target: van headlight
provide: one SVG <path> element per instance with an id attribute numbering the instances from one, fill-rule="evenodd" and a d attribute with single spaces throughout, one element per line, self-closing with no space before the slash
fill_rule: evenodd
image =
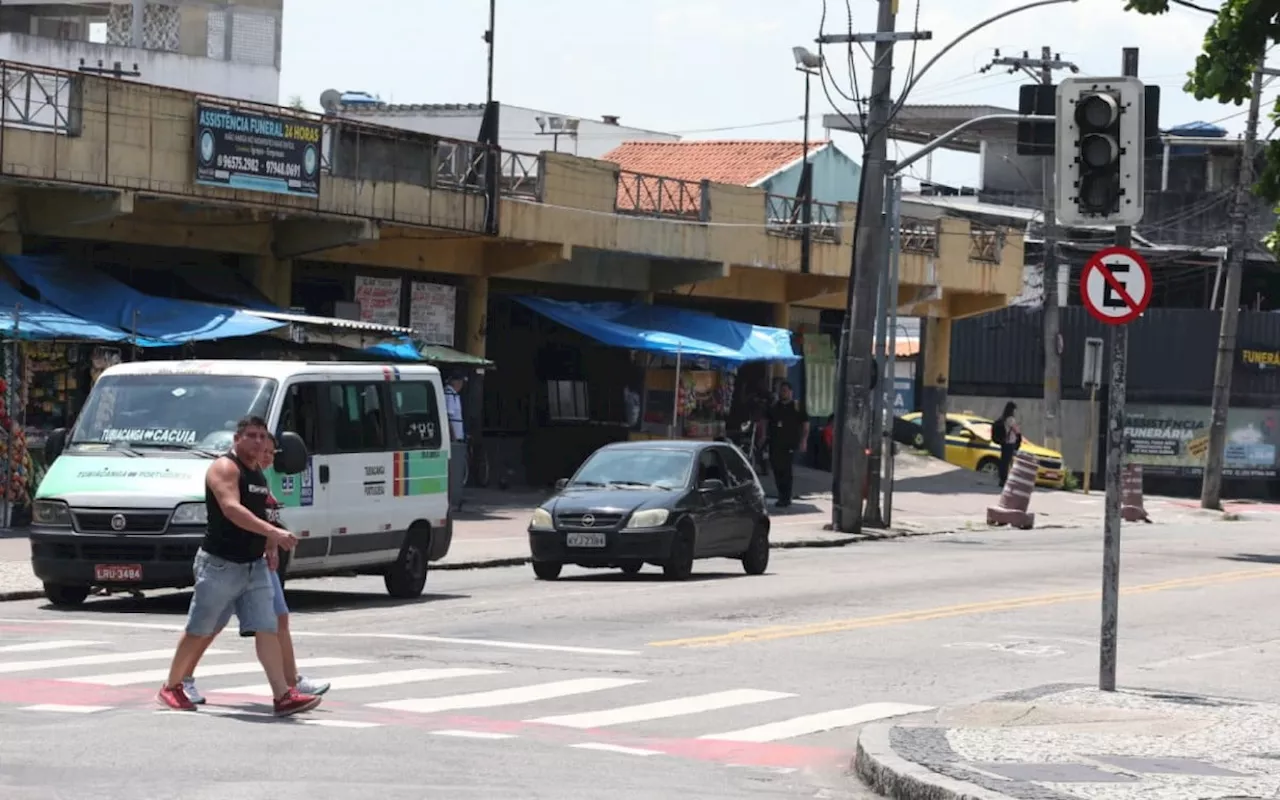
<path id="1" fill-rule="evenodd" d="M 545 508 L 536 508 L 533 513 L 528 527 L 535 529 L 553 529 L 554 527 L 551 514 Z"/>
<path id="2" fill-rule="evenodd" d="M 635 512 L 631 517 L 626 526 L 627 529 L 640 529 L 661 527 L 666 523 L 669 517 L 669 511 L 665 509 L 648 509 Z"/>
<path id="3" fill-rule="evenodd" d="M 71 516 L 69 508 L 65 502 L 57 500 L 36 500 L 32 506 L 32 519 L 35 524 L 48 526 L 71 527 Z"/>
<path id="4" fill-rule="evenodd" d="M 179 504 L 176 508 L 169 524 L 176 525 L 186 525 L 190 526 L 201 525 L 207 525 L 208 520 L 206 503 L 201 502 Z"/>

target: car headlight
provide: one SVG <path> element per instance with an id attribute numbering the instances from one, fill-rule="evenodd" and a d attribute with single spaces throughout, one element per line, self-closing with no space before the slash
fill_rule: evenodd
<path id="1" fill-rule="evenodd" d="M 71 527 L 71 514 L 68 506 L 64 501 L 50 500 L 36 500 L 32 507 L 32 519 L 35 524 L 50 526 Z"/>
<path id="2" fill-rule="evenodd" d="M 529 525 L 530 528 L 541 529 L 550 529 L 554 528 L 551 514 L 545 508 L 536 508 L 533 513 Z"/>
<path id="3" fill-rule="evenodd" d="M 663 526 L 669 518 L 669 511 L 665 509 L 648 509 L 635 512 L 629 520 L 625 528 L 629 529 L 652 528 Z"/>
<path id="4" fill-rule="evenodd" d="M 171 519 L 171 525 L 207 525 L 208 520 L 206 503 L 201 502 L 178 504 Z"/>

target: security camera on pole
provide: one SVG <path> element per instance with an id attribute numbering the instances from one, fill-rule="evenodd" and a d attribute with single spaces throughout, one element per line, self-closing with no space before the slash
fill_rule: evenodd
<path id="1" fill-rule="evenodd" d="M 1152 277 L 1146 261 L 1131 248 L 1131 226 L 1141 221 L 1144 209 L 1143 167 L 1146 139 L 1145 86 L 1137 79 L 1138 53 L 1134 47 L 1124 49 L 1124 77 L 1075 77 L 1062 80 L 1057 90 L 1056 127 L 1056 210 L 1059 223 L 1074 226 L 1115 225 L 1115 246 L 1096 253 L 1085 266 L 1079 286 L 1082 300 L 1090 314 L 1111 328 L 1111 365 L 1105 484 L 1104 550 L 1099 685 L 1103 691 L 1114 691 L 1116 676 L 1121 512 L 1121 479 L 1124 442 L 1128 338 L 1127 326 L 1145 311 L 1152 295 Z"/>

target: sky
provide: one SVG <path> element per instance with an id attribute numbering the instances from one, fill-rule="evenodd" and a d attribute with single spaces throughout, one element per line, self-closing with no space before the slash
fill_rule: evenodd
<path id="1" fill-rule="evenodd" d="M 814 49 L 820 26 L 829 34 L 849 31 L 874 31 L 876 0 L 826 0 L 813 0 L 496 0 L 495 100 L 582 118 L 617 115 L 624 125 L 671 132 L 693 139 L 796 139 L 802 136 L 804 76 L 795 71 L 792 46 Z M 488 0 L 460 0 L 405 3 L 400 0 L 285 0 L 281 102 L 298 95 L 313 110 L 323 90 L 368 91 L 391 103 L 465 103 L 485 101 L 487 48 L 481 37 L 488 24 Z M 1011 15 L 969 36 L 939 60 L 913 89 L 907 103 L 1017 106 L 1018 86 L 1030 80 L 999 67 L 979 72 L 997 50 L 1009 57 L 1046 46 L 1080 67 L 1080 75 L 1119 75 L 1122 47 L 1140 47 L 1140 78 L 1162 87 L 1161 127 L 1201 120 L 1218 123 L 1235 135 L 1243 129 L 1244 107 L 1196 101 L 1181 90 L 1212 16 L 1180 7 L 1156 18 L 1123 11 L 1125 0 L 1075 0 Z M 918 0 L 918 30 L 932 32 L 932 40 L 919 43 L 915 61 L 919 67 L 971 25 L 1029 0 Z M 932 180 L 955 185 L 978 185 L 978 156 L 948 152 L 933 158 Z M 854 105 L 839 94 L 853 94 L 845 45 L 830 45 L 823 50 L 835 78 L 826 87 L 841 111 L 849 113 Z M 833 107 L 814 81 L 811 135 L 822 136 L 821 115 Z M 895 92 L 900 91 L 911 55 L 911 44 L 899 44 L 895 51 Z M 916 28 L 917 0 L 899 0 L 898 30 Z M 870 82 L 870 59 L 854 46 L 858 87 L 865 93 Z M 862 145 L 854 134 L 834 133 L 836 144 L 860 162 Z M 901 158 L 916 147 L 891 143 L 889 156 Z"/>

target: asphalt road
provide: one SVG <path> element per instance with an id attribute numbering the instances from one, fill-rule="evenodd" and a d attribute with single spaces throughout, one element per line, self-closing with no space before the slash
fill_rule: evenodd
<path id="1" fill-rule="evenodd" d="M 898 540 L 834 549 L 775 551 L 769 575 L 748 578 L 734 562 L 701 562 L 692 582 L 669 584 L 651 567 L 639 576 L 571 571 L 554 584 L 535 581 L 528 567 L 433 573 L 422 601 L 394 605 L 374 578 L 297 581 L 289 591 L 303 672 L 336 681 L 324 705 L 307 719 L 275 720 L 266 713 L 250 642 L 227 635 L 206 658 L 201 683 L 212 704 L 196 715 L 157 711 L 152 698 L 185 612 L 187 594 L 95 599 L 77 612 L 54 611 L 33 600 L 0 604 L 0 798 L 262 798 L 557 798 L 866 798 L 845 774 L 860 723 L 1033 685 L 1096 680 L 1100 533 L 1076 530 L 974 533 Z M 1280 647 L 1272 612 L 1280 603 L 1280 546 L 1269 523 L 1226 522 L 1184 527 L 1125 527 L 1120 649 L 1122 684 L 1280 700 L 1274 679 Z"/>

